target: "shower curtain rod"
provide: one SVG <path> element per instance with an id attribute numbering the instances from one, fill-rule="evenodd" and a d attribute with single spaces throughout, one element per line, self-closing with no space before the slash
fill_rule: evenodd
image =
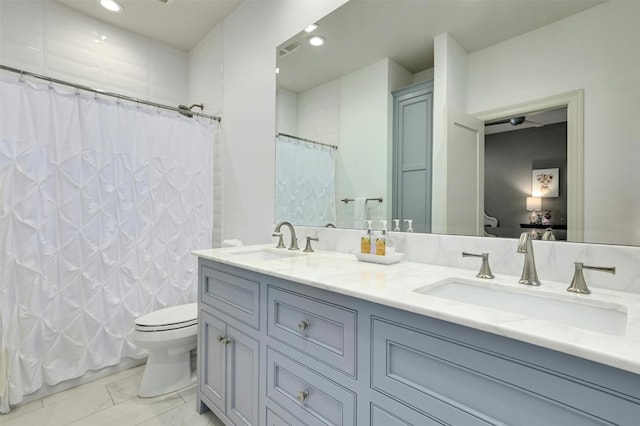
<path id="1" fill-rule="evenodd" d="M 170 106 L 114 93 L 73 83 L 50 77 L 7 66 L 3 65 L 0 65 L 0 70 L 16 73 L 21 75 L 21 77 L 28 76 L 54 83 L 93 93 L 100 95 L 108 96 L 141 104 L 173 111 L 180 113 L 185 111 L 194 116 L 202 117 L 221 122 L 221 117 L 209 115 L 192 111 L 186 111 L 177 107 Z"/>
<path id="2" fill-rule="evenodd" d="M 278 133 L 277 132 L 276 137 L 281 136 L 287 137 L 305 142 L 306 142 L 323 146 L 329 147 L 337 150 L 338 146 L 315 141 L 295 136 L 283 133 Z"/>

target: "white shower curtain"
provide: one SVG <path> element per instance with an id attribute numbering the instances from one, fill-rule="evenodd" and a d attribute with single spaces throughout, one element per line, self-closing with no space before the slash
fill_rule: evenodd
<path id="1" fill-rule="evenodd" d="M 335 224 L 336 219 L 335 196 L 335 148 L 310 143 L 283 135 L 278 135 L 276 142 L 276 186 L 275 199 L 276 209 L 275 216 L 277 222 L 288 221 L 294 224 L 310 226 L 324 226 L 329 223 Z"/>
<path id="2" fill-rule="evenodd" d="M 158 308 L 196 301 L 197 263 L 190 250 L 211 246 L 212 214 L 212 148 L 216 126 L 208 120 L 189 119 L 178 114 L 50 85 L 23 81 L 16 76 L 2 76 L 0 90 L 0 375 L 0 409 L 1 413 L 44 385 L 82 376 L 85 372 L 117 364 L 124 357 L 140 358 L 143 354 L 130 340 L 134 317 Z"/>

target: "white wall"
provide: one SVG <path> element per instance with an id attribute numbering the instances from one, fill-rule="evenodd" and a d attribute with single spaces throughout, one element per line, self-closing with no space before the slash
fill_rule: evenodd
<path id="1" fill-rule="evenodd" d="M 187 101 L 187 57 L 186 53 L 94 19 L 56 3 L 42 0 L 18 1 L 0 1 L 0 64 L 48 76 L 133 97 L 176 106 Z"/>
<path id="2" fill-rule="evenodd" d="M 277 124 L 276 128 L 277 132 L 292 135 L 298 135 L 298 124 L 297 120 L 298 112 L 298 97 L 295 93 L 282 89 L 278 89 L 276 98 L 277 104 Z"/>
<path id="3" fill-rule="evenodd" d="M 580 89 L 585 91 L 584 133 L 585 203 L 585 241 L 612 242 L 637 245 L 640 241 L 640 201 L 637 184 L 640 180 L 640 127 L 638 123 L 640 113 L 640 1 L 616 1 L 605 3 L 574 16 L 472 54 L 468 58 L 468 112 L 476 113 Z"/>
<path id="4" fill-rule="evenodd" d="M 278 90 L 278 131 L 285 132 L 283 128 L 294 126 L 289 123 L 295 121 L 297 130 L 292 134 L 309 139 L 338 146 L 336 170 L 336 193 L 337 227 L 363 228 L 363 223 L 354 223 L 354 203 L 340 203 L 340 199 L 362 197 L 372 198 L 383 197 L 383 203 L 372 201 L 368 203 L 367 217 L 374 221 L 373 225 L 376 229 L 380 228 L 379 220 L 391 218 L 391 158 L 392 102 L 391 91 L 412 84 L 413 77 L 411 73 L 389 59 L 384 59 L 297 95 L 283 90 Z M 298 105 L 292 119 L 291 105 Z"/>
<path id="5" fill-rule="evenodd" d="M 447 187 L 449 172 L 449 159 L 446 140 L 446 108 L 464 112 L 466 108 L 467 84 L 467 56 L 465 52 L 450 35 L 445 33 L 437 37 L 434 41 L 434 89 L 433 112 L 433 154 L 432 185 L 432 233 L 447 233 L 448 202 Z"/>
<path id="6" fill-rule="evenodd" d="M 332 145 L 338 145 L 340 142 L 340 85 L 337 80 L 333 80 L 322 85 L 304 92 L 298 94 L 297 113 L 297 131 L 296 136 Z"/>
<path id="7" fill-rule="evenodd" d="M 386 218 L 386 205 L 389 201 L 386 191 L 389 172 L 387 161 L 388 131 L 388 81 L 389 59 L 384 59 L 340 78 L 340 139 L 338 157 L 336 168 L 336 194 L 338 199 L 362 197 L 369 198 L 383 197 L 383 203 L 372 201 L 367 202 L 367 218 L 374 221 L 373 228 L 380 229 L 378 220 Z M 354 223 L 354 203 L 337 203 L 339 222 L 336 226 L 364 228 L 363 224 Z"/>
<path id="8" fill-rule="evenodd" d="M 222 23 L 211 29 L 205 37 L 193 48 L 188 52 L 188 105 L 197 104 L 204 104 L 204 113 L 211 115 L 222 115 L 223 97 L 223 80 Z M 213 247 L 218 247 L 222 244 L 223 208 L 223 191 L 224 155 L 224 127 L 220 124 L 213 148 L 213 218 L 212 239 Z"/>
<path id="9" fill-rule="evenodd" d="M 223 23 L 224 96 L 223 111 L 223 125 L 225 136 L 225 148 L 223 235 L 225 239 L 238 238 L 248 243 L 270 242 L 274 216 L 275 142 L 275 86 L 276 46 L 342 4 L 344 0 L 315 0 L 311 1 L 248 1 L 241 4 Z"/>

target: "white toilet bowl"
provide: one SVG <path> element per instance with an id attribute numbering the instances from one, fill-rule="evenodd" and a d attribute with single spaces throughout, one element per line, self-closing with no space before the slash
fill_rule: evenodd
<path id="1" fill-rule="evenodd" d="M 139 397 L 152 397 L 176 391 L 193 383 L 193 379 L 191 375 L 191 359 L 190 352 L 196 348 L 197 318 L 197 303 L 191 303 L 162 309 L 143 315 L 135 320 L 135 329 L 133 333 L 133 340 L 140 347 L 148 350 L 149 354 L 138 393 Z"/>

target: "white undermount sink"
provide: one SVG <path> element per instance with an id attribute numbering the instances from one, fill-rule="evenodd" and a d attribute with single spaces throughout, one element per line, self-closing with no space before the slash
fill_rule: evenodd
<path id="1" fill-rule="evenodd" d="M 306 255 L 299 250 L 297 251 L 285 249 L 267 248 L 260 248 L 262 249 L 257 249 L 242 251 L 233 252 L 232 255 L 237 256 L 243 260 L 260 261 L 274 260 L 278 259 L 289 258 L 298 256 L 302 256 Z"/>
<path id="2" fill-rule="evenodd" d="M 626 307 L 615 303 L 573 300 L 571 296 L 565 299 L 553 297 L 554 295 L 541 293 L 535 294 L 538 288 L 531 288 L 515 289 L 497 284 L 486 285 L 457 278 L 449 278 L 438 283 L 419 288 L 413 291 L 418 293 L 496 310 L 512 313 L 526 317 L 559 323 L 582 329 L 613 335 L 625 335 L 627 326 L 627 314 Z"/>

